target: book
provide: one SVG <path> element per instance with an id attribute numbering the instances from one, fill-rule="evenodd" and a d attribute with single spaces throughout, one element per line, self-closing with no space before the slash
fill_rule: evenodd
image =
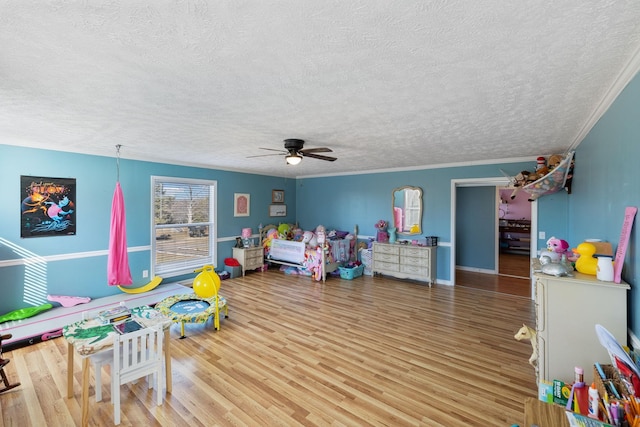
<path id="1" fill-rule="evenodd" d="M 120 334 L 124 334 L 136 331 L 145 328 L 141 324 L 134 320 L 128 320 L 120 323 L 113 324 L 114 329 Z"/>
<path id="2" fill-rule="evenodd" d="M 106 310 L 99 313 L 98 316 L 103 323 L 111 323 L 121 321 L 131 317 L 131 311 L 125 306 L 119 306 Z"/>

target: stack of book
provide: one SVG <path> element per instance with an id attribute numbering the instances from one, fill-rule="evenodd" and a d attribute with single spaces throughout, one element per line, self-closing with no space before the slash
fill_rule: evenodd
<path id="1" fill-rule="evenodd" d="M 119 306 L 100 312 L 98 316 L 102 323 L 117 323 L 129 319 L 131 316 L 131 311 L 125 306 Z"/>

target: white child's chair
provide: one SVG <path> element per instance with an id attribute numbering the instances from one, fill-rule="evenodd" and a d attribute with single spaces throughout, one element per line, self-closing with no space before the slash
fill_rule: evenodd
<path id="1" fill-rule="evenodd" d="M 95 369 L 96 401 L 101 401 L 101 369 L 103 365 L 111 363 L 111 394 L 114 407 L 114 425 L 120 425 L 120 386 L 146 376 L 150 388 L 155 387 L 157 401 L 157 405 L 162 405 L 163 379 L 163 339 L 164 335 L 162 325 L 155 326 L 120 335 L 116 334 L 114 338 L 113 352 L 110 351 L 96 354 L 92 358 Z"/>

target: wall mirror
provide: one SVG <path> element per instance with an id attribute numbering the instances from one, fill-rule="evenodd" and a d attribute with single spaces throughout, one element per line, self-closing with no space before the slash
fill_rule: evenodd
<path id="1" fill-rule="evenodd" d="M 392 196 L 392 221 L 389 227 L 395 227 L 398 234 L 413 235 L 422 233 L 421 225 L 422 213 L 422 191 L 420 187 L 405 186 L 393 189 Z"/>

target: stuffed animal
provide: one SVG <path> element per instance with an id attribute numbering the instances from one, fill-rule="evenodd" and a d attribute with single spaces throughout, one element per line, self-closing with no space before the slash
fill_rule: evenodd
<path id="1" fill-rule="evenodd" d="M 562 155 L 557 154 L 555 155 L 550 156 L 547 162 L 547 166 L 549 170 L 553 170 L 556 167 L 561 163 L 563 159 Z"/>
<path id="2" fill-rule="evenodd" d="M 271 246 L 271 242 L 273 239 L 278 237 L 278 232 L 276 229 L 272 229 L 268 231 L 266 236 L 263 242 L 263 246 L 264 248 L 268 248 Z"/>
<path id="3" fill-rule="evenodd" d="M 513 176 L 513 181 L 512 185 L 515 187 L 513 191 L 510 196 L 513 201 L 517 194 L 524 186 L 537 180 L 539 177 L 537 173 L 524 170 L 514 177 Z"/>
<path id="4" fill-rule="evenodd" d="M 303 234 L 302 242 L 304 242 L 307 247 L 313 249 L 317 248 L 317 238 L 315 234 L 311 231 L 305 231 Z"/>
<path id="5" fill-rule="evenodd" d="M 547 240 L 547 251 L 542 251 L 540 258 L 544 257 L 548 257 L 551 261 L 556 262 L 561 260 L 563 255 L 569 256 L 571 252 L 570 251 L 568 242 L 564 240 L 556 238 L 557 237 L 553 236 Z"/>
<path id="6" fill-rule="evenodd" d="M 530 341 L 532 348 L 532 354 L 529 360 L 529 364 L 535 367 L 537 363 L 538 356 L 537 341 L 537 335 L 536 331 L 532 328 L 523 323 L 522 328 L 515 334 L 514 338 L 519 341 L 526 339 Z"/>
<path id="7" fill-rule="evenodd" d="M 534 272 L 541 272 L 545 274 L 552 275 L 557 277 L 572 276 L 573 267 L 569 263 L 559 262 L 552 262 L 548 256 L 541 255 L 540 260 L 541 265 L 539 269 L 535 269 Z"/>
<path id="8" fill-rule="evenodd" d="M 536 173 L 539 177 L 546 175 L 549 171 L 545 158 L 541 156 L 537 158 Z"/>
<path id="9" fill-rule="evenodd" d="M 295 241 L 302 241 L 303 237 L 303 230 L 299 228 L 296 228 L 292 230 L 293 235 L 292 240 Z"/>

